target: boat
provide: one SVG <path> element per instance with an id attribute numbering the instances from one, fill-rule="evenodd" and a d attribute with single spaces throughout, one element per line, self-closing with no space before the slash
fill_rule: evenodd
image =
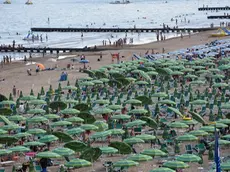
<path id="1" fill-rule="evenodd" d="M 129 4 L 131 2 L 129 0 L 117 1 L 119 0 L 112 2 L 109 3 L 112 4 Z"/>
<path id="2" fill-rule="evenodd" d="M 34 3 L 30 0 L 29 0 L 24 4 L 28 5 L 32 5 Z"/>
<path id="3" fill-rule="evenodd" d="M 230 35 L 230 31 L 226 28 L 221 28 L 219 29 L 218 29 L 217 33 L 212 33 L 211 36 L 214 37 L 220 37 L 229 36 Z"/>
<path id="4" fill-rule="evenodd" d="M 5 4 L 11 4 L 11 0 L 5 0 L 7 1 L 3 2 Z"/>

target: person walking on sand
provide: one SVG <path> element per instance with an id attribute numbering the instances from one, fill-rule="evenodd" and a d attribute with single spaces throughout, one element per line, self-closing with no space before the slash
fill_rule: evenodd
<path id="1" fill-rule="evenodd" d="M 17 93 L 15 85 L 13 87 L 12 93 L 13 91 L 13 96 L 16 97 L 16 93 Z"/>

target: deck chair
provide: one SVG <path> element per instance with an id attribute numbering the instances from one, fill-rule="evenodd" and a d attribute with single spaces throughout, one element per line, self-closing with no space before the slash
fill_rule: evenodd
<path id="1" fill-rule="evenodd" d="M 36 172 L 41 172 L 42 169 L 40 165 L 36 165 L 35 168 Z"/>
<path id="2" fill-rule="evenodd" d="M 188 154 L 192 154 L 193 153 L 192 146 L 190 145 L 185 145 L 186 153 Z"/>
<path id="3" fill-rule="evenodd" d="M 198 150 L 199 155 L 200 154 L 204 154 L 204 153 L 206 150 L 205 145 L 202 143 L 199 144 L 194 147 Z"/>

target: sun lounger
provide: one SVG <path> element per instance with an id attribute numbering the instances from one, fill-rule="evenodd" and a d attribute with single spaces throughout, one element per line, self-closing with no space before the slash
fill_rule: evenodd
<path id="1" fill-rule="evenodd" d="M 192 154 L 193 153 L 192 146 L 190 145 L 185 145 L 187 155 L 188 154 Z"/>

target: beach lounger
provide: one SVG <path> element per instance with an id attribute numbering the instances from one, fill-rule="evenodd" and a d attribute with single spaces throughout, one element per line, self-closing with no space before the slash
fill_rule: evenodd
<path id="1" fill-rule="evenodd" d="M 36 172 L 41 172 L 42 169 L 40 165 L 36 165 L 35 168 Z"/>
<path id="2" fill-rule="evenodd" d="M 192 154 L 193 153 L 192 146 L 190 145 L 185 145 L 186 153 L 188 154 Z"/>

